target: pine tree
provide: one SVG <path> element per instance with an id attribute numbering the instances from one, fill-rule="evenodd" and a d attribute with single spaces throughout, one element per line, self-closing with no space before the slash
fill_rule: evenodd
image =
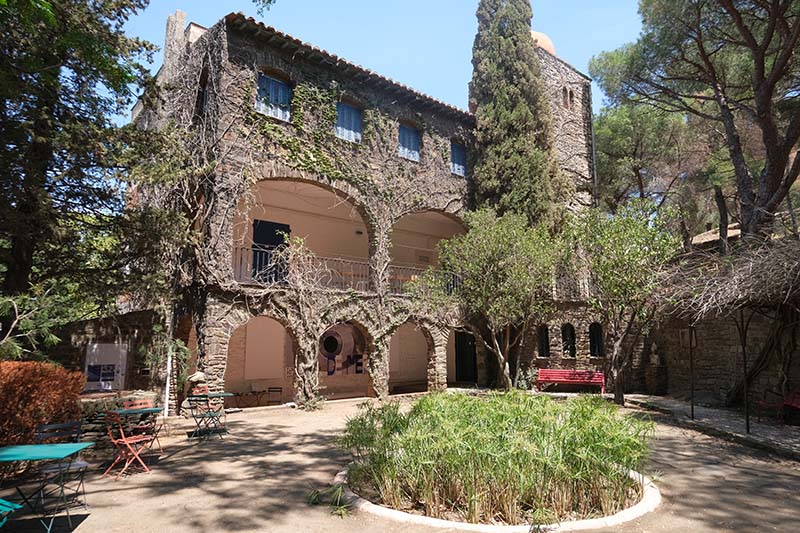
<path id="1" fill-rule="evenodd" d="M 550 220 L 554 210 L 554 191 L 558 177 L 558 166 L 553 155 L 549 100 L 540 73 L 540 67 L 531 31 L 532 10 L 529 0 L 481 0 L 477 12 L 479 25 L 473 48 L 473 76 L 470 86 L 470 105 L 475 111 L 477 126 L 474 174 L 476 201 L 479 206 L 489 205 L 501 213 L 514 212 L 526 215 L 531 223 Z"/>

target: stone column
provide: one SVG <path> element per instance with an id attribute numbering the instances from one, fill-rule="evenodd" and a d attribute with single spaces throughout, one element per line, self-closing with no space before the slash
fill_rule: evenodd
<path id="1" fill-rule="evenodd" d="M 382 339 L 375 342 L 372 352 L 368 356 L 368 364 L 369 374 L 373 390 L 377 397 L 384 400 L 389 396 L 389 339 Z"/>
<path id="2" fill-rule="evenodd" d="M 427 377 L 429 392 L 446 390 L 447 386 L 447 344 L 449 333 L 449 329 L 444 327 L 432 327 L 428 329 L 429 335 L 427 337 L 429 345 Z"/>

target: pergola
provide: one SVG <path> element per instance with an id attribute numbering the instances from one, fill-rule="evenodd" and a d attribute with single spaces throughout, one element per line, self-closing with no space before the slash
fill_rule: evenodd
<path id="1" fill-rule="evenodd" d="M 743 373 L 743 386 L 746 432 L 750 432 L 749 376 L 753 369 L 748 370 L 747 337 L 751 320 L 755 314 L 774 311 L 783 328 L 796 327 L 798 323 L 797 312 L 800 308 L 800 240 L 792 236 L 770 241 L 754 243 L 744 242 L 728 256 L 714 253 L 692 253 L 681 258 L 670 272 L 662 297 L 663 303 L 674 314 L 689 321 L 690 325 L 689 350 L 690 354 L 691 398 L 692 418 L 694 414 L 694 325 L 700 320 L 711 317 L 731 316 L 736 324 L 742 351 Z"/>

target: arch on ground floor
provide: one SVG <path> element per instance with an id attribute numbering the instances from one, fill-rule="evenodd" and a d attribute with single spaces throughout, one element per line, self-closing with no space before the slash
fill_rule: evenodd
<path id="1" fill-rule="evenodd" d="M 294 368 L 297 343 L 292 333 L 280 320 L 267 315 L 258 315 L 251 318 L 245 323 L 234 329 L 228 342 L 227 357 L 224 376 L 224 390 L 236 394 L 239 406 L 248 407 L 288 402 L 294 398 Z"/>
<path id="2" fill-rule="evenodd" d="M 373 396 L 373 389 L 369 370 L 371 359 L 375 353 L 373 341 L 368 329 L 356 320 L 340 321 L 329 328 L 320 336 L 318 352 L 320 394 L 327 399 Z"/>
<path id="3" fill-rule="evenodd" d="M 413 321 L 407 321 L 396 328 L 390 337 L 389 346 L 389 394 L 397 394 L 427 391 L 431 381 L 432 361 L 435 349 L 435 343 L 429 330 L 423 326 Z"/>

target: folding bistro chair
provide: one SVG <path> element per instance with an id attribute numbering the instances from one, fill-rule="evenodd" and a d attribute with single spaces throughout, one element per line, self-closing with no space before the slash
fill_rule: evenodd
<path id="1" fill-rule="evenodd" d="M 160 452 L 164 452 L 160 443 L 159 434 L 164 425 L 158 422 L 156 414 L 148 414 L 141 417 L 137 423 L 129 427 L 129 431 L 131 435 L 137 435 L 141 434 L 150 435 L 154 438 L 149 447 L 152 447 L 153 442 L 157 443 Z M 124 409 L 148 409 L 154 407 L 152 399 L 142 398 L 137 399 L 124 400 L 122 404 Z"/>
<path id="2" fill-rule="evenodd" d="M 23 506 L 17 504 L 0 498 L 0 529 L 4 526 L 7 521 L 9 516 L 14 512 L 18 510 L 22 509 Z"/>
<path id="3" fill-rule="evenodd" d="M 153 439 L 153 435 L 126 435 L 124 426 L 121 417 L 116 413 L 107 411 L 103 413 L 104 415 L 104 421 L 109 439 L 116 449 L 116 456 L 111 464 L 103 474 L 105 476 L 119 463 L 124 461 L 124 465 L 115 478 L 116 481 L 129 467 L 132 463 L 137 462 L 147 474 L 151 472 L 140 456 L 140 452 L 149 447 Z"/>
<path id="4" fill-rule="evenodd" d="M 89 467 L 89 463 L 79 458 L 68 462 L 50 462 L 39 468 L 38 473 L 42 480 L 43 486 L 52 483 L 62 486 L 71 500 L 76 501 L 81 495 L 84 509 L 88 509 L 85 493 L 84 477 Z M 76 420 L 71 422 L 54 424 L 42 424 L 35 427 L 34 439 L 36 444 L 63 443 L 73 443 L 80 442 L 82 434 L 81 422 Z M 40 500 L 43 506 L 47 498 L 52 495 L 43 489 L 40 493 Z"/>
<path id="5" fill-rule="evenodd" d="M 195 422 L 196 427 L 189 438 L 200 438 L 215 433 L 222 439 L 223 434 L 226 430 L 223 418 L 225 416 L 224 407 L 221 405 L 215 406 L 211 405 L 208 394 L 208 387 L 197 387 L 192 390 L 192 394 L 187 397 L 187 401 L 189 405 L 191 414 Z"/>

